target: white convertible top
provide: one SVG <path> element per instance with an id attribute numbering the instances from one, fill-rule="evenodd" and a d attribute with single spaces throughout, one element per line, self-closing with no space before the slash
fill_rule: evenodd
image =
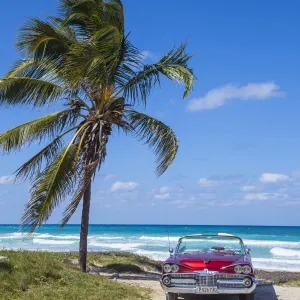
<path id="1" fill-rule="evenodd" d="M 225 233 L 211 234 L 202 234 L 198 233 L 200 234 L 193 234 L 181 237 L 181 239 L 184 238 L 194 237 L 201 236 L 214 236 L 233 237 L 240 238 L 234 235 Z"/>
<path id="2" fill-rule="evenodd" d="M 234 235 L 225 233 L 218 233 L 219 236 L 225 236 L 234 237 Z"/>

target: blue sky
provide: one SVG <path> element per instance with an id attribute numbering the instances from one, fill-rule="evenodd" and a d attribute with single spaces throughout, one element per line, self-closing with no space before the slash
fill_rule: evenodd
<path id="1" fill-rule="evenodd" d="M 161 178 L 155 178 L 155 158 L 146 146 L 129 137 L 114 135 L 110 141 L 107 160 L 94 181 L 91 223 L 147 223 L 159 224 L 167 222 L 177 224 L 299 225 L 300 191 L 300 141 L 299 137 L 300 83 L 299 1 L 230 1 L 210 0 L 200 1 L 158 0 L 146 1 L 124 0 L 127 32 L 131 31 L 132 42 L 145 53 L 147 63 L 153 63 L 175 45 L 188 41 L 188 51 L 194 55 L 191 64 L 198 79 L 192 95 L 186 101 L 181 99 L 183 89 L 164 80 L 162 86 L 152 92 L 146 112 L 161 119 L 175 130 L 180 140 L 179 154 L 171 167 Z M 3 2 L 1 6 L 0 31 L 1 38 L 0 57 L 0 77 L 4 74 L 19 56 L 14 47 L 17 32 L 28 16 L 44 17 L 55 13 L 58 1 L 15 0 Z M 27 149 L 23 149 L 21 153 L 0 157 L 0 223 L 18 223 L 23 207 L 28 197 L 29 184 L 11 184 L 7 179 L 16 168 L 39 148 L 36 144 Z M 29 108 L 0 109 L 0 132 L 54 110 L 55 106 L 45 110 L 33 111 Z M 48 222 L 54 223 L 60 221 L 63 205 L 53 215 Z M 70 221 L 77 224 L 80 220 L 80 210 Z"/>

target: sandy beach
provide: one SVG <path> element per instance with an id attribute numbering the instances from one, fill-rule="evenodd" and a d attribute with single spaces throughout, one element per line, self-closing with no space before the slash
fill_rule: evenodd
<path id="1" fill-rule="evenodd" d="M 263 286 L 258 286 L 255 292 L 255 300 L 300 300 L 300 288 L 296 287 L 287 287 L 267 285 L 261 285 Z M 165 300 L 165 295 L 158 281 L 148 281 L 136 280 L 128 281 L 122 280 L 125 284 L 140 286 L 152 289 L 153 291 L 153 296 L 150 300 Z M 230 296 L 194 296 L 190 297 L 181 298 L 181 299 L 190 300 L 233 300 L 238 300 L 238 297 Z"/>

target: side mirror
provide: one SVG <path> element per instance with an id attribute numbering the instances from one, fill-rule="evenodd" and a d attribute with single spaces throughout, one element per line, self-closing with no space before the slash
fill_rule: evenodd
<path id="1" fill-rule="evenodd" d="M 245 250 L 246 254 L 250 254 L 251 250 L 250 248 L 246 247 Z"/>
<path id="2" fill-rule="evenodd" d="M 171 255 L 175 252 L 174 251 L 171 247 L 169 250 L 170 255 Z"/>

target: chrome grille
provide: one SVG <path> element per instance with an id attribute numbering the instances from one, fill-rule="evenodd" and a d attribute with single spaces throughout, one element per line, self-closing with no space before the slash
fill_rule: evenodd
<path id="1" fill-rule="evenodd" d="M 217 281 L 220 279 L 232 280 L 237 279 L 243 279 L 245 275 L 237 274 L 233 274 L 219 273 L 215 274 L 187 273 L 181 273 L 177 274 L 168 274 L 171 279 L 171 286 L 191 286 L 196 287 L 194 286 L 207 287 L 216 287 L 217 285 Z M 187 282 L 191 280 L 189 279 L 195 279 L 195 283 Z M 176 280 L 176 284 L 174 281 L 172 284 L 172 278 Z"/>

